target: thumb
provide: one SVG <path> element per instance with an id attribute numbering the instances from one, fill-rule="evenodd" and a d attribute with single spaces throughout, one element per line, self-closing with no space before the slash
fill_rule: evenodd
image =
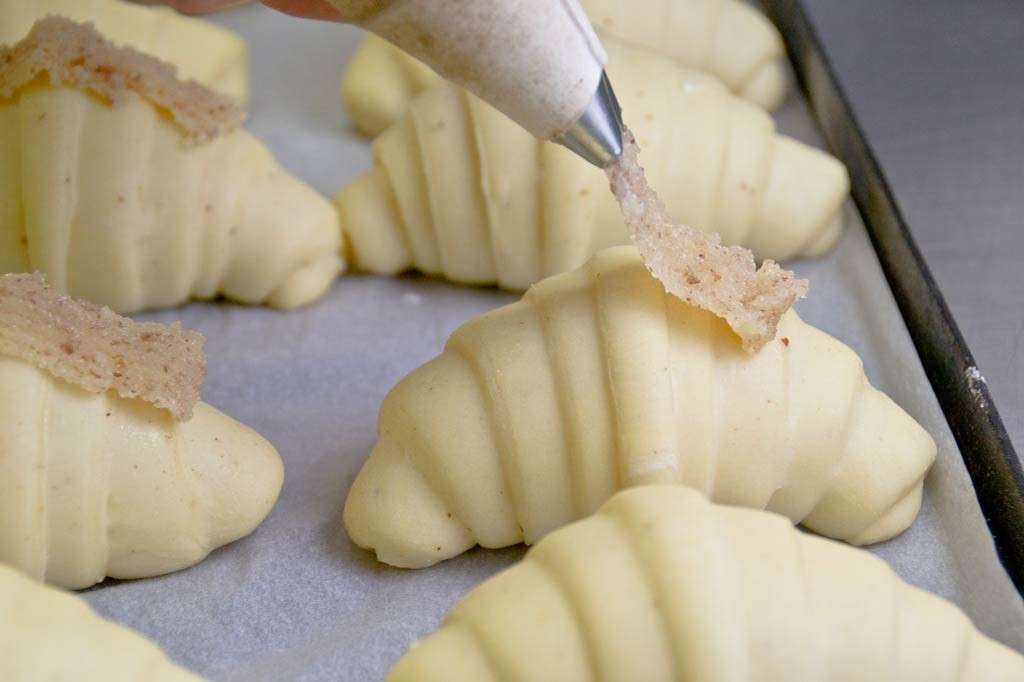
<path id="1" fill-rule="evenodd" d="M 220 10 L 244 4 L 251 0 L 141 0 L 141 3 L 149 5 L 166 4 L 185 14 L 191 14 L 195 15 L 212 13 Z"/>

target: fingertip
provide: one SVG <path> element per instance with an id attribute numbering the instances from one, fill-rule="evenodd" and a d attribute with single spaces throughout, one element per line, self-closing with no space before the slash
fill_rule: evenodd
<path id="1" fill-rule="evenodd" d="M 248 3 L 251 0 L 165 0 L 162 2 L 158 0 L 151 1 L 147 0 L 145 4 L 167 4 L 179 12 L 189 15 L 201 15 L 215 12 Z"/>
<path id="2" fill-rule="evenodd" d="M 319 20 L 340 22 L 344 20 L 339 10 L 326 0 L 263 0 L 264 4 L 291 16 Z"/>

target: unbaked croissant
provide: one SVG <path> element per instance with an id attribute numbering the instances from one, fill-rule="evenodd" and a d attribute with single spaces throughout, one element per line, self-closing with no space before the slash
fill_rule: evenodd
<path id="1" fill-rule="evenodd" d="M 787 88 L 784 45 L 778 31 L 761 13 L 739 0 L 644 0 L 640 5 L 616 0 L 582 0 L 581 4 L 606 43 L 615 39 L 662 54 L 687 68 L 703 70 L 721 80 L 737 94 L 762 107 L 773 109 L 781 103 Z M 350 61 L 341 83 L 341 95 L 346 111 L 359 133 L 372 138 L 400 119 L 412 98 L 420 92 L 442 82 L 441 77 L 428 67 L 377 36 L 368 34 Z M 612 77 L 616 91 L 622 86 Z"/>
<path id="2" fill-rule="evenodd" d="M 98 617 L 82 599 L 56 589 L 46 587 L 28 579 L 10 568 L 0 565 L 0 678 L 9 682 L 55 682 L 65 680 L 81 682 L 194 682 L 199 679 L 171 663 L 159 648 L 139 634 Z"/>
<path id="3" fill-rule="evenodd" d="M 712 505 L 696 492 L 679 486 L 651 486 L 618 493 L 593 516 L 555 532 L 530 551 L 522 562 L 477 587 L 452 609 L 440 629 L 412 648 L 390 673 L 389 682 L 532 680 L 538 682 L 633 681 L 725 682 L 738 681 L 1004 682 L 1024 679 L 1024 658 L 980 633 L 955 605 L 902 582 L 883 561 L 869 553 L 795 531 L 782 517 L 762 512 Z"/>
<path id="4" fill-rule="evenodd" d="M 133 92 L 125 93 L 126 103 L 115 108 L 90 92 L 37 79 L 0 102 L 0 272 L 42 271 L 59 291 L 125 312 L 176 305 L 191 299 L 223 296 L 246 303 L 263 303 L 286 309 L 307 303 L 321 296 L 342 268 L 338 214 L 330 202 L 279 166 L 267 149 L 245 130 L 234 130 L 202 145 L 190 141 L 165 111 Z"/>
<path id="5" fill-rule="evenodd" d="M 163 574 L 193 565 L 214 549 L 251 533 L 275 504 L 283 479 L 283 465 L 274 447 L 255 432 L 204 403 L 197 404 L 191 421 L 178 422 L 167 412 L 138 401 L 119 398 L 113 392 L 90 394 L 24 361 L 0 355 L 0 520 L 0 562 L 14 565 L 33 578 L 71 589 L 85 588 L 108 577 L 137 578 Z"/>
<path id="6" fill-rule="evenodd" d="M 683 66 L 704 71 L 718 78 L 733 92 L 751 102 L 769 110 L 775 109 L 785 97 L 788 82 L 785 45 L 777 29 L 762 13 L 743 0 L 644 0 L 640 3 L 627 3 L 620 0 L 580 0 L 593 24 L 602 34 L 633 45 L 650 49 L 673 59 Z"/>
<path id="7" fill-rule="evenodd" d="M 238 35 L 213 23 L 183 16 L 167 8 L 144 7 L 119 0 L 4 0 L 0 5 L 0 44 L 13 44 L 27 35 L 34 23 L 48 15 L 59 15 L 81 22 L 93 22 L 100 33 L 113 43 L 132 47 L 175 65 L 183 78 L 196 80 L 213 89 L 245 102 L 248 96 L 248 51 L 245 41 Z"/>
<path id="8" fill-rule="evenodd" d="M 522 542 L 533 543 L 552 530 L 592 512 L 618 489 L 649 483 L 683 483 L 704 492 L 716 501 L 779 512 L 819 533 L 860 545 L 888 539 L 910 526 L 920 507 L 923 478 L 936 454 L 934 441 L 907 413 L 867 382 L 860 359 L 847 347 L 788 312 L 781 321 L 777 339 L 751 356 L 722 320 L 672 297 L 647 271 L 634 247 L 618 247 L 598 253 L 585 268 L 548 279 L 532 287 L 521 301 L 473 319 L 452 334 L 442 354 L 408 375 L 387 396 L 380 411 L 378 442 L 352 486 L 345 505 L 344 524 L 354 543 L 374 550 L 380 560 L 401 567 L 424 567 L 458 554 L 475 545 L 502 547 Z"/>
<path id="9" fill-rule="evenodd" d="M 445 81 L 428 66 L 376 35 L 368 33 L 349 61 L 341 85 L 341 96 L 346 112 L 358 133 L 367 137 L 375 137 L 400 119 L 409 103 L 419 93 Z"/>
<path id="10" fill-rule="evenodd" d="M 466 283 L 496 283 L 509 289 L 522 289 L 543 277 L 573 269 L 602 247 L 628 243 L 626 230 L 604 173 L 557 144 L 538 141 L 506 117 L 462 89 L 448 83 L 420 94 L 403 119 L 374 142 L 374 168 L 343 189 L 336 198 L 354 266 L 373 272 L 392 273 L 411 268 Z M 639 138 L 646 173 L 674 219 L 697 228 L 720 233 L 725 243 L 749 246 L 759 258 L 785 259 L 820 255 L 834 244 L 841 231 L 843 203 L 850 187 L 845 168 L 831 156 L 776 133 L 770 116 L 730 94 L 716 81 L 646 52 L 610 43 L 607 47 L 626 120 Z"/>

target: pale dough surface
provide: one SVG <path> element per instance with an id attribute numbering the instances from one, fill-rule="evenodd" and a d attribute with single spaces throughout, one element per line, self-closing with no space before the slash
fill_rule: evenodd
<path id="1" fill-rule="evenodd" d="M 712 504 L 698 493 L 679 486 L 650 486 L 617 494 L 594 515 L 551 534 L 528 553 L 523 561 L 474 589 L 452 609 L 440 629 L 412 648 L 387 677 L 390 682 L 533 680 L 567 682 L 604 681 L 753 682 L 1005 682 L 1024 679 L 1024 659 L 1014 651 L 982 635 L 955 605 L 902 582 L 883 561 L 864 551 L 798 532 L 781 516 Z"/>
<path id="2" fill-rule="evenodd" d="M 209 22 L 184 16 L 166 8 L 145 7 L 120 0 L 4 0 L 0 5 L 0 44 L 14 44 L 25 36 L 37 20 L 49 15 L 65 16 L 80 22 L 92 22 L 103 36 L 116 44 L 134 48 L 177 66 L 180 77 L 196 80 L 209 87 L 244 102 L 248 100 L 248 48 L 243 38 L 231 31 Z"/>
<path id="3" fill-rule="evenodd" d="M 595 28 L 607 36 L 666 55 L 686 67 L 703 70 L 721 80 L 732 92 L 765 109 L 772 110 L 781 104 L 788 88 L 788 73 L 785 45 L 779 32 L 767 17 L 745 0 L 641 0 L 637 3 L 618 0 L 581 0 Z"/>
<path id="4" fill-rule="evenodd" d="M 374 141 L 374 167 L 339 192 L 336 198 L 354 267 L 377 273 L 392 273 L 411 268 L 460 282 L 524 289 L 536 280 L 581 266 L 589 256 L 606 246 L 629 243 L 624 222 L 603 173 L 557 144 L 538 141 L 494 109 L 455 85 L 443 84 L 419 94 L 403 118 Z M 731 94 L 717 80 L 649 52 L 608 41 L 609 71 L 616 81 L 626 123 L 634 130 L 643 151 L 640 160 L 674 220 L 722 236 L 724 243 L 750 247 L 758 258 L 786 259 L 819 256 L 831 248 L 842 232 L 842 206 L 850 191 L 846 168 L 830 155 L 777 133 L 770 115 Z"/>
<path id="5" fill-rule="evenodd" d="M 0 272 L 42 271 L 57 290 L 125 312 L 177 305 L 191 298 L 206 299 L 221 295 L 240 302 L 290 308 L 318 299 L 343 268 L 337 212 L 328 200 L 281 168 L 260 141 L 242 129 L 201 145 L 188 144 L 178 127 L 148 102 L 133 95 L 127 105 L 115 108 L 78 89 L 36 83 L 21 89 L 16 97 L 0 103 Z"/>
<path id="6" fill-rule="evenodd" d="M 80 682 L 175 682 L 198 681 L 197 677 L 172 664 L 158 647 L 137 633 L 100 618 L 78 597 L 33 581 L 11 568 L 0 565 L 0 678 L 8 682 L 57 682 L 65 680 Z"/>
<path id="7" fill-rule="evenodd" d="M 179 423 L 167 412 L 138 401 L 120 399 L 112 393 L 93 394 L 63 382 L 25 362 L 0 355 L 0 519 L 0 562 L 14 565 L 32 578 L 70 589 L 86 588 L 108 577 L 137 578 L 163 574 L 193 565 L 214 549 L 251 533 L 273 507 L 283 482 L 283 463 L 273 446 L 254 431 L 204 403 L 197 404 L 192 420 Z"/>
<path id="8" fill-rule="evenodd" d="M 923 479 L 937 454 L 934 440 L 904 410 L 869 384 L 858 356 L 840 342 L 801 321 L 792 311 L 783 318 L 777 338 L 756 354 L 747 354 L 724 322 L 669 295 L 645 269 L 634 247 L 618 247 L 598 253 L 584 268 L 540 282 L 517 303 L 489 312 L 463 325 L 450 338 L 442 354 L 409 374 L 386 397 L 380 411 L 377 443 L 352 486 L 345 504 L 344 525 L 355 544 L 374 550 L 381 561 L 401 567 L 424 567 L 456 555 L 477 544 L 493 548 L 536 541 L 555 528 L 593 512 L 617 490 L 648 483 L 682 483 L 704 492 L 717 502 L 775 511 L 819 533 L 856 544 L 874 543 L 897 535 L 911 524 L 920 509 Z"/>
<path id="9" fill-rule="evenodd" d="M 341 97 L 349 118 L 359 133 L 367 137 L 375 137 L 401 118 L 410 101 L 419 93 L 444 82 L 430 67 L 403 52 L 397 47 L 373 34 L 367 34 L 347 64 L 341 86 Z"/>

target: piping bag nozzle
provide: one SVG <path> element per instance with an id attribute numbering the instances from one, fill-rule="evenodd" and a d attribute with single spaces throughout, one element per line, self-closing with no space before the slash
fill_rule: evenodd
<path id="1" fill-rule="evenodd" d="M 553 140 L 569 149 L 596 166 L 606 168 L 622 155 L 622 124 L 621 109 L 606 73 L 602 71 L 601 77 L 597 90 L 585 110 L 569 129 L 555 136 Z"/>

